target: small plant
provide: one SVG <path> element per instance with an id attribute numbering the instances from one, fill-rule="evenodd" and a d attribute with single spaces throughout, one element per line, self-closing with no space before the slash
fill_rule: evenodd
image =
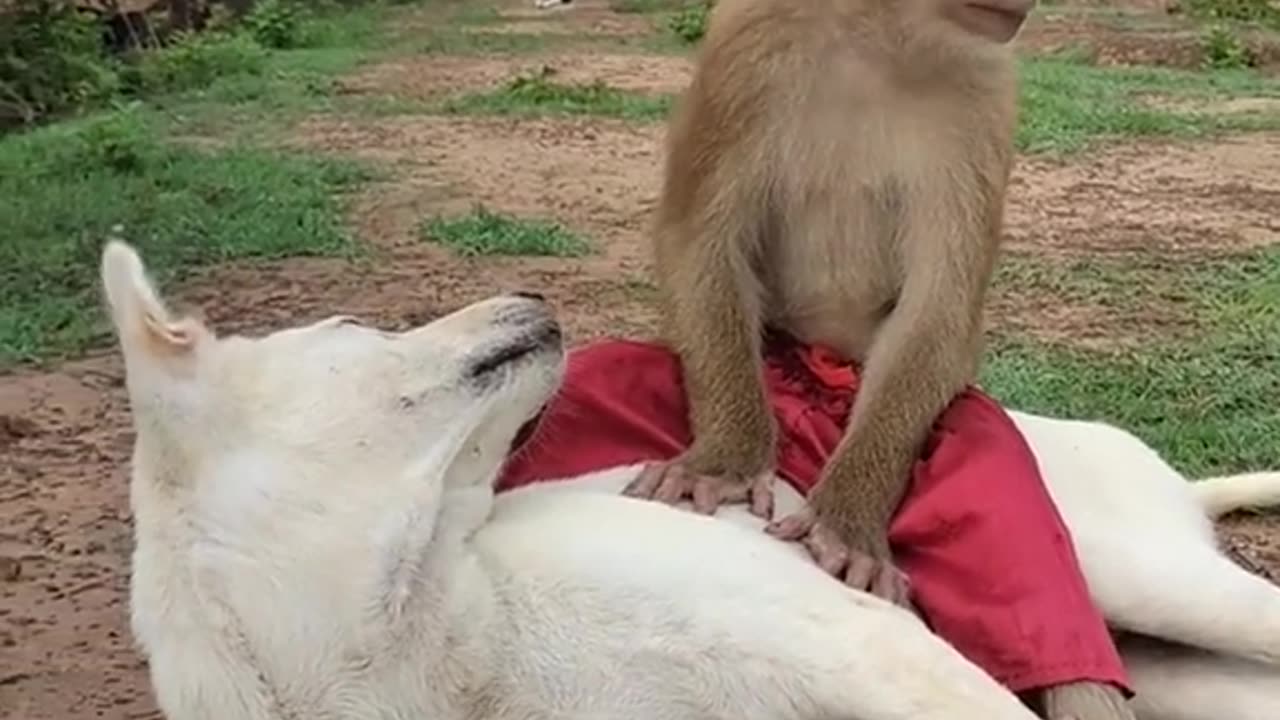
<path id="1" fill-rule="evenodd" d="M 544 66 L 535 72 L 519 75 L 508 82 L 506 86 L 495 91 L 465 95 L 445 103 L 444 110 L 452 113 L 505 115 L 538 114 L 592 115 L 640 120 L 651 120 L 665 116 L 669 109 L 670 98 L 647 96 L 628 92 L 611 87 L 599 80 L 589 83 L 562 84 L 551 80 L 557 71 L 551 66 Z"/>
<path id="2" fill-rule="evenodd" d="M 305 12 L 301 7 L 287 0 L 258 0 L 250 12 L 241 20 L 242 25 L 252 38 L 264 47 L 278 49 L 289 49 L 306 45 L 305 30 Z"/>
<path id="3" fill-rule="evenodd" d="M 1200 42 L 1204 65 L 1210 69 L 1237 69 L 1254 66 L 1255 59 L 1249 49 L 1241 41 L 1231 28 L 1222 23 L 1212 23 L 1201 33 Z"/>
<path id="4" fill-rule="evenodd" d="M 1177 8 L 1196 18 L 1213 21 L 1230 21 L 1260 24 L 1280 29 L 1280 6 L 1272 0 L 1182 0 Z"/>
<path id="5" fill-rule="evenodd" d="M 268 50 L 247 35 L 221 32 L 180 33 L 166 46 L 140 55 L 131 70 L 129 78 L 134 89 L 144 94 L 172 92 L 203 88 L 222 77 L 240 75 L 257 75 L 263 70 Z"/>
<path id="6" fill-rule="evenodd" d="M 425 239 L 445 246 L 464 256 L 508 255 L 574 257 L 586 254 L 590 248 L 585 240 L 556 223 L 520 220 L 490 211 L 482 205 L 477 205 L 469 214 L 455 218 L 435 217 L 423 224 L 421 233 Z"/>
<path id="7" fill-rule="evenodd" d="M 714 0 L 697 0 L 688 4 L 671 16 L 668 22 L 668 27 L 679 39 L 688 44 L 696 44 L 705 35 L 708 19 Z"/>
<path id="8" fill-rule="evenodd" d="M 71 111 L 109 99 L 118 91 L 120 83 L 115 64 L 103 56 L 100 30 L 94 21 L 76 11 L 72 4 L 53 0 L 17 0 L 0 19 L 0 127 L 34 123 L 48 116 Z"/>
<path id="9" fill-rule="evenodd" d="M 80 132 L 68 138 L 68 149 L 72 150 L 77 160 L 74 165 L 63 166 L 68 170 L 98 168 L 107 171 L 124 174 L 140 172 L 155 157 L 160 153 L 160 147 L 142 120 L 133 112 L 123 111 L 95 119 L 84 126 Z"/>

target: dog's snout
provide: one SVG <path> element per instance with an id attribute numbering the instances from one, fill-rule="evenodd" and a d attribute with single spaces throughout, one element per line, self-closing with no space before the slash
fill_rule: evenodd
<path id="1" fill-rule="evenodd" d="M 496 324 L 502 326 L 519 326 L 540 325 L 555 322 L 555 314 L 551 306 L 541 294 L 527 291 L 514 291 L 506 294 L 507 304 L 498 311 L 494 318 Z"/>

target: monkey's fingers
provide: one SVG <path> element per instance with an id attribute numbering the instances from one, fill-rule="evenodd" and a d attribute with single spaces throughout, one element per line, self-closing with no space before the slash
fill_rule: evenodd
<path id="1" fill-rule="evenodd" d="M 804 537 L 802 542 L 814 558 L 819 567 L 832 576 L 839 577 L 843 570 L 856 558 L 852 558 L 846 546 L 836 538 L 834 534 L 824 531 L 821 525 L 815 525 L 812 531 Z"/>
<path id="2" fill-rule="evenodd" d="M 856 589 L 877 594 L 876 586 L 879 564 L 873 557 L 859 551 L 850 551 L 848 565 L 844 573 L 844 580 L 847 585 Z"/>
<path id="3" fill-rule="evenodd" d="M 815 515 L 807 508 L 772 522 L 764 528 L 766 532 L 778 539 L 786 541 L 797 541 L 809 535 L 815 524 Z"/>
<path id="4" fill-rule="evenodd" d="M 666 463 L 654 462 L 646 465 L 641 471 L 622 491 L 625 496 L 647 499 L 651 499 L 665 476 Z"/>
<path id="5" fill-rule="evenodd" d="M 878 566 L 871 589 L 872 593 L 914 612 L 911 602 L 911 590 L 909 578 L 903 573 L 890 563 L 881 561 Z"/>
<path id="6" fill-rule="evenodd" d="M 692 495 L 702 477 L 677 461 L 664 464 L 660 467 L 661 479 L 657 488 L 653 495 L 653 499 L 670 505 L 674 505 Z"/>
<path id="7" fill-rule="evenodd" d="M 772 520 L 774 509 L 773 482 L 774 478 L 772 472 L 764 472 L 752 479 L 750 489 L 750 512 L 766 520 Z"/>
<path id="8" fill-rule="evenodd" d="M 745 485 L 730 478 L 714 476 L 699 475 L 692 485 L 692 505 L 695 512 L 709 515 L 714 514 L 716 509 L 725 502 L 740 502 L 747 499 L 747 489 Z"/>

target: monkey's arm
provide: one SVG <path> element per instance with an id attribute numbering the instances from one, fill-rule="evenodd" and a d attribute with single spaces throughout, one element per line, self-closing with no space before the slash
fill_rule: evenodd
<path id="1" fill-rule="evenodd" d="M 901 195 L 907 205 L 901 209 L 899 243 L 904 279 L 896 307 L 878 329 L 865 360 L 863 382 L 851 411 L 850 423 L 812 496 L 811 505 L 819 521 L 852 548 L 888 560 L 888 525 L 909 483 L 910 470 L 937 416 L 975 375 L 981 348 L 983 302 L 999 238 L 1003 190 L 993 183 L 983 190 L 961 179 L 934 180 L 925 187 L 909 188 Z"/>
<path id="2" fill-rule="evenodd" d="M 766 399 L 761 364 L 761 289 L 752 265 L 752 256 L 759 241 L 757 225 L 763 200 L 746 188 L 723 188 L 720 192 L 741 193 L 750 197 L 718 198 L 695 204 L 679 221 L 658 229 L 660 283 L 666 300 L 668 337 L 680 356 L 694 441 L 685 459 L 694 471 L 706 474 L 754 475 L 771 469 L 775 426 Z"/>
<path id="3" fill-rule="evenodd" d="M 755 36 L 719 28 L 707 36 L 696 74 L 669 126 L 665 171 L 655 230 L 656 274 L 663 303 L 665 335 L 680 357 L 693 437 L 690 449 L 672 461 L 649 466 L 626 490 L 629 495 L 676 501 L 692 495 L 694 509 L 711 513 L 721 502 L 751 500 L 752 512 L 768 518 L 772 513 L 771 487 L 775 429 L 764 386 L 761 352 L 763 291 L 757 270 L 765 231 L 770 226 L 771 127 L 767 117 L 769 80 L 751 61 Z"/>

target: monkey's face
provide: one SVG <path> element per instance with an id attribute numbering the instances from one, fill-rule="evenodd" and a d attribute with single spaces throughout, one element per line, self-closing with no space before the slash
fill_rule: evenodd
<path id="1" fill-rule="evenodd" d="M 1035 0 L 941 0 L 943 17 L 963 31 L 983 41 L 1004 45 L 1013 40 L 1024 25 L 1027 18 L 1036 5 Z"/>

